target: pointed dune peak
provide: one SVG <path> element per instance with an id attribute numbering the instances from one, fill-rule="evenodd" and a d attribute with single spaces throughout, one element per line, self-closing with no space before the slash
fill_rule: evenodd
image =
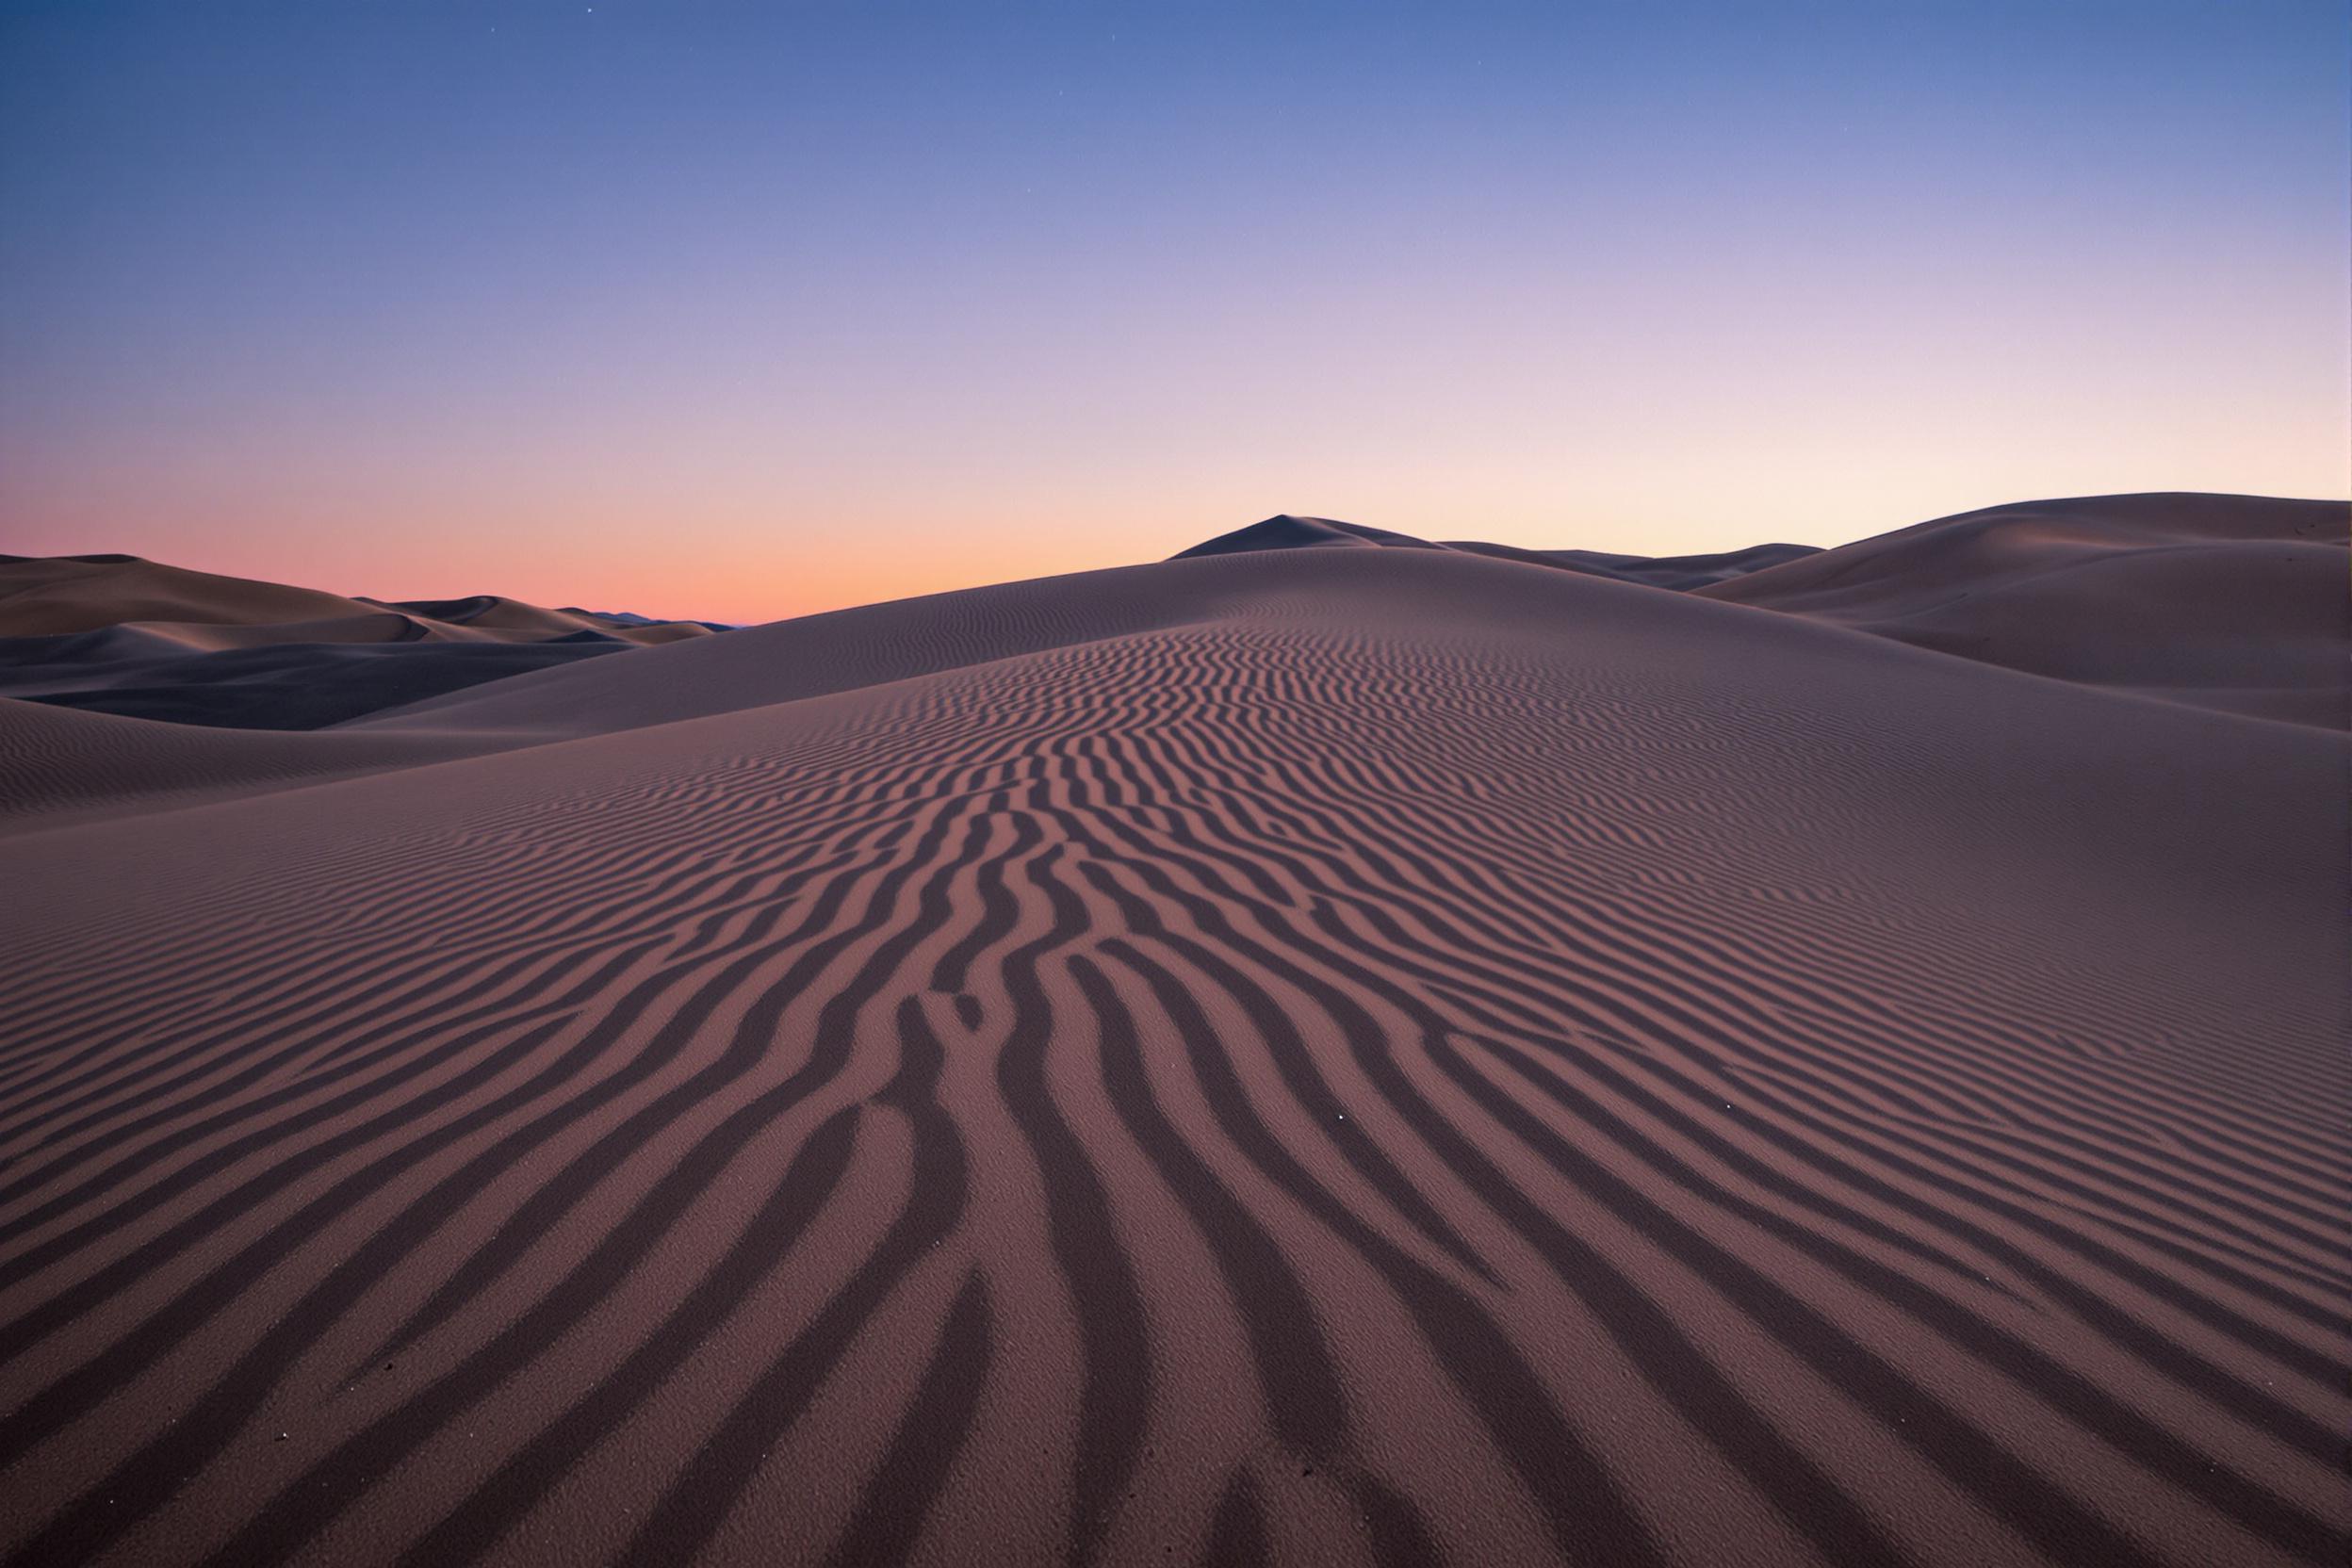
<path id="1" fill-rule="evenodd" d="M 1178 553 L 1173 559 L 1200 558 L 1266 550 L 1340 547 L 1379 547 L 1434 549 L 1443 547 L 1410 535 L 1318 517 L 1286 514 L 1277 515 L 1212 539 Z"/>

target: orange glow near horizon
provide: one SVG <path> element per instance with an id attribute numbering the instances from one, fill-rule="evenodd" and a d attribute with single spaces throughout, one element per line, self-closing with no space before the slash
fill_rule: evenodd
<path id="1" fill-rule="evenodd" d="M 271 23 L 155 10 L 116 28 L 68 12 L 0 22 L 17 64 L 0 95 L 0 550 L 122 553 L 383 598 L 472 594 L 749 622 L 961 587 L 1151 561 L 1277 512 L 1307 513 L 1434 538 L 1673 555 L 1782 540 L 1828 546 L 1977 507 L 2063 495 L 2184 488 L 2336 498 L 2351 468 L 2342 18 L 2306 5 L 2099 16 L 1828 4 L 1809 21 L 1700 5 L 1686 22 L 1506 5 L 1375 21 L 1272 7 L 1103 22 L 916 7 L 926 20 L 599 6 L 593 19 L 500 2 L 497 15 L 302 11 Z"/>
<path id="2" fill-rule="evenodd" d="M 983 584 L 1153 561 L 1279 511 L 1320 514 L 1427 537 L 1664 555 L 1726 549 L 1777 539 L 1830 546 L 1965 510 L 2054 496 L 2174 488 L 2328 498 L 2344 494 L 2344 398 L 2321 395 L 2330 356 L 2314 345 L 2307 365 L 2243 369 L 2236 386 L 2210 373 L 2196 385 L 1964 386 L 1929 367 L 1906 397 L 1762 398 L 1746 417 L 1729 390 L 1676 415 L 1662 365 L 1643 398 L 1627 369 L 1613 374 L 1613 408 L 1582 407 L 1568 389 L 1523 384 L 1477 401 L 1476 434 L 1434 431 L 1414 441 L 1410 403 L 1334 402 L 1286 410 L 1279 400 L 1140 408 L 1133 417 L 1169 433 L 1165 466 L 1072 423 L 1067 448 L 893 466 L 873 452 L 799 453 L 789 466 L 694 449 L 691 430 L 632 448 L 557 441 L 442 475 L 320 433 L 291 460 L 223 447 L 161 474 L 107 469 L 97 454 L 65 484 L 9 480 L 8 549 L 23 554 L 128 551 L 199 569 L 400 599 L 492 591 L 539 602 L 748 623 Z"/>

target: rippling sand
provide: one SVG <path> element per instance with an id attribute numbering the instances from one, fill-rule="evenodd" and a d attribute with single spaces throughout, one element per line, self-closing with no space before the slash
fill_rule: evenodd
<path id="1" fill-rule="evenodd" d="M 2340 1563 L 2346 1549 L 2347 1287 L 2343 506 L 2132 497 L 1952 520 L 1676 592 L 1579 565 L 1341 537 L 913 600 L 574 661 L 302 734 L 200 727 L 1 700 L 0 1538 L 16 1564 L 599 1562 L 1929 1564 Z"/>

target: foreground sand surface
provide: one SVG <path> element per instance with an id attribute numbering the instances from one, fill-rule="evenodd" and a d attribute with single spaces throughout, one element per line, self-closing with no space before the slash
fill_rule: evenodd
<path id="1" fill-rule="evenodd" d="M 1469 551 L 1319 541 L 909 601 L 571 662 L 310 733 L 255 733 L 0 701 L 0 1547 L 9 1563 L 1365 1562 L 1662 1564 L 2337 1564 L 2345 1555 L 2347 1195 L 2342 507 L 2293 510 L 2226 528 L 2115 503 L 2099 514 L 1804 556 L 1690 594 Z M 2097 592 L 2018 569 L 2035 549 Z"/>

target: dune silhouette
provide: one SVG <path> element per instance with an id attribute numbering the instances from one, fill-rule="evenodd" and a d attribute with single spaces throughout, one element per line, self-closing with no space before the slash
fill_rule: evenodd
<path id="1" fill-rule="evenodd" d="M 291 706 L 406 659 L 604 650 L 373 707 L 302 732 L 0 698 L 0 935 L 13 970 L 0 1057 L 0 1561 L 255 1565 L 317 1561 L 2202 1564 L 2334 1563 L 2346 1542 L 2344 809 L 2343 505 L 2218 497 L 2118 497 L 1995 509 L 1816 553 L 1797 545 L 1663 560 L 1451 545 L 1284 515 L 1153 564 L 910 599 L 645 646 L 498 598 L 331 609 L 243 588 L 206 601 L 148 567 L 113 621 L 84 574 L 51 571 L 3 625 L 79 669 L 136 669 L 176 627 L 413 621 L 416 635 L 208 646 Z"/>

